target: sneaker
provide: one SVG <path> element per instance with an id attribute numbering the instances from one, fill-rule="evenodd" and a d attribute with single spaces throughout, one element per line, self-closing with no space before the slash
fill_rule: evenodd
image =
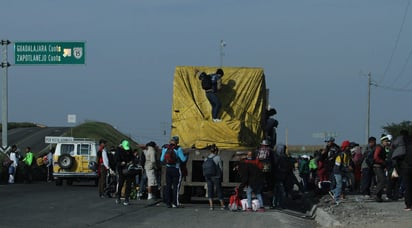
<path id="1" fill-rule="evenodd" d="M 341 203 L 341 201 L 337 201 L 335 202 L 336 206 L 339 206 Z"/>
<path id="2" fill-rule="evenodd" d="M 363 198 L 366 199 L 370 199 L 371 198 L 370 195 L 364 195 Z"/>
<path id="3" fill-rule="evenodd" d="M 405 206 L 404 211 L 411 211 L 412 209 L 410 207 L 406 207 Z"/>
<path id="4" fill-rule="evenodd" d="M 215 122 L 221 122 L 223 120 L 219 119 L 212 119 L 214 123 Z"/>
<path id="5" fill-rule="evenodd" d="M 127 200 L 126 199 L 123 203 L 124 206 L 128 206 L 129 205 L 129 201 Z"/>
<path id="6" fill-rule="evenodd" d="M 172 204 L 171 207 L 173 208 L 177 208 L 178 206 L 174 204 Z"/>
<path id="7" fill-rule="evenodd" d="M 120 204 L 121 200 L 120 202 L 120 199 L 116 199 L 115 203 L 118 204 Z"/>
<path id="8" fill-rule="evenodd" d="M 334 195 L 335 194 L 331 191 L 328 192 L 332 199 L 335 200 Z"/>
<path id="9" fill-rule="evenodd" d="M 212 211 L 215 209 L 212 207 L 210 207 L 209 210 Z"/>
<path id="10" fill-rule="evenodd" d="M 221 211 L 225 210 L 229 209 L 225 206 L 221 206 L 220 210 L 223 210 Z"/>

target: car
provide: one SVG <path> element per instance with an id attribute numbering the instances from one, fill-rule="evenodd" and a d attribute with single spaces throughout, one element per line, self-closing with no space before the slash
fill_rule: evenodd
<path id="1" fill-rule="evenodd" d="M 79 139 L 68 137 L 52 137 L 51 141 L 49 137 L 49 142 L 57 142 L 55 148 L 55 152 L 53 156 L 53 178 L 57 186 L 61 186 L 65 180 L 67 185 L 72 185 L 74 181 L 93 181 L 96 186 L 98 183 L 98 178 L 96 158 L 98 148 L 98 144 L 95 140 L 89 139 Z M 48 141 L 46 136 L 46 142 Z"/>

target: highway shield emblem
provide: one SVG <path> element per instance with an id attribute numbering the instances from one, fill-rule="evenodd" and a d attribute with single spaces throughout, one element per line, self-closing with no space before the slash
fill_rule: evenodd
<path id="1" fill-rule="evenodd" d="M 73 56 L 77 59 L 81 59 L 83 55 L 83 48 L 81 47 L 77 47 L 73 48 Z"/>

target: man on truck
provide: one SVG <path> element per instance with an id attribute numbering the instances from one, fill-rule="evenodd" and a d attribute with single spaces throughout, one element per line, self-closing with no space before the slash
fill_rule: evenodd
<path id="1" fill-rule="evenodd" d="M 218 92 L 221 88 L 221 78 L 224 74 L 223 70 L 219 68 L 216 72 L 217 73 L 209 75 L 205 73 L 204 72 L 200 73 L 199 78 L 201 81 L 202 88 L 205 90 L 206 96 L 212 107 L 212 118 L 213 122 L 221 122 L 221 120 L 218 116 L 221 108 L 221 103 L 217 95 Z M 200 71 L 196 70 L 196 74 Z"/>

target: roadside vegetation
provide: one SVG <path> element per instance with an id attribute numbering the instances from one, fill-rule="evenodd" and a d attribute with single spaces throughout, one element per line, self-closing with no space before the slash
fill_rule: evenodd
<path id="1" fill-rule="evenodd" d="M 44 125 L 38 125 L 33 123 L 25 122 L 19 123 L 13 122 L 9 122 L 7 127 L 8 129 L 8 130 L 16 128 L 24 128 L 33 127 L 37 127 L 41 126 L 41 127 Z M 0 132 L 2 129 L 2 125 L 0 125 Z"/>
<path id="2" fill-rule="evenodd" d="M 116 146 L 120 144 L 122 140 L 126 139 L 129 140 L 131 147 L 135 148 L 137 144 L 136 142 L 126 135 L 120 132 L 112 126 L 106 123 L 102 122 L 88 121 L 84 123 L 73 128 L 67 132 L 62 135 L 67 137 L 82 138 L 89 138 L 98 141 L 101 139 L 105 139 L 108 143 L 106 144 L 109 146 Z"/>

